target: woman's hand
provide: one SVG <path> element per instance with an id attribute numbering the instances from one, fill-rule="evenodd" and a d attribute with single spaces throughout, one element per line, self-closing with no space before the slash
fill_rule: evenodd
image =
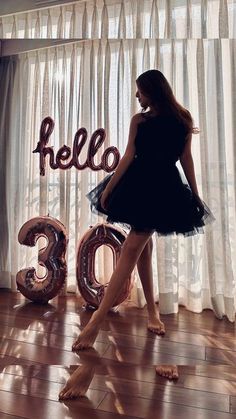
<path id="1" fill-rule="evenodd" d="M 105 210 L 107 210 L 109 197 L 110 195 L 110 191 L 109 191 L 106 189 L 105 188 L 101 196 L 100 203 L 101 207 Z"/>
<path id="2" fill-rule="evenodd" d="M 202 217 L 204 214 L 204 205 L 200 197 L 198 197 L 200 196 L 194 193 L 193 196 L 195 201 L 197 205 L 198 212 L 201 218 L 202 218 Z"/>

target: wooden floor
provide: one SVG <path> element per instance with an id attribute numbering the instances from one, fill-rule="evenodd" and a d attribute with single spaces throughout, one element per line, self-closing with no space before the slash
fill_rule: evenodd
<path id="1" fill-rule="evenodd" d="M 0 321 L 1 325 L 0 368 L 0 418 L 58 419 L 62 418 L 97 419 L 135 418 L 164 419 L 192 418 L 197 419 L 217 419 L 236 418 L 236 337 L 235 325 L 226 320 L 218 320 L 210 310 L 195 315 L 181 307 L 178 315 L 161 316 L 166 325 L 167 332 L 165 337 L 155 336 L 146 329 L 147 310 L 125 306 L 119 308 L 118 312 L 109 313 L 96 342 L 94 351 L 85 351 L 77 355 L 71 352 L 71 346 L 80 329 L 87 323 L 91 314 L 82 307 L 82 300 L 73 296 L 55 298 L 49 305 L 40 305 L 27 302 L 21 294 L 0 290 Z M 69 376 L 79 365 L 84 365 L 88 362 L 96 368 L 86 397 L 63 403 L 58 401 L 58 394 Z M 175 364 L 179 365 L 180 379 L 176 382 L 171 382 L 155 374 L 155 365 L 160 363 Z"/>

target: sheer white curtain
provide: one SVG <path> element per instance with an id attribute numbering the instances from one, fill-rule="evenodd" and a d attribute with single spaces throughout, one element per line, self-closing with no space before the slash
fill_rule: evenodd
<path id="1" fill-rule="evenodd" d="M 18 244 L 17 233 L 24 222 L 35 216 L 49 214 L 64 223 L 69 233 L 69 244 L 67 254 L 69 273 L 67 290 L 74 291 L 76 287 L 75 266 L 77 244 L 86 230 L 104 219 L 90 212 L 89 203 L 85 197 L 86 193 L 106 175 L 104 171 L 93 172 L 89 169 L 79 171 L 74 168 L 66 171 L 47 169 L 45 177 L 39 177 L 39 156 L 31 153 L 36 148 L 41 120 L 49 114 L 55 121 L 55 129 L 49 141 L 56 151 L 64 144 L 72 146 L 73 137 L 78 128 L 85 126 L 90 136 L 96 128 L 105 127 L 107 134 L 105 148 L 110 145 L 117 146 L 122 156 L 126 145 L 130 116 L 138 110 L 135 95 L 135 79 L 143 71 L 150 68 L 159 68 L 169 80 L 177 97 L 193 114 L 196 125 L 200 127 L 200 134 L 193 137 L 193 153 L 200 194 L 210 207 L 216 218 L 214 225 L 206 227 L 205 234 L 187 238 L 174 236 L 163 238 L 154 236 L 153 262 L 155 291 L 162 313 L 178 312 L 178 304 L 184 304 L 188 309 L 198 312 L 205 308 L 213 308 L 217 316 L 227 315 L 232 322 L 235 318 L 236 231 L 235 162 L 235 63 L 236 41 L 224 39 L 220 40 L 109 40 L 83 41 L 19 55 L 11 96 L 10 129 L 7 138 L 9 148 L 7 164 L 7 213 L 10 245 L 6 263 L 12 280 L 10 285 L 14 290 L 16 271 L 27 266 L 36 266 L 37 251 Z M 101 282 L 108 280 L 112 271 L 112 259 L 107 246 L 102 246 L 98 251 L 96 267 L 97 277 Z M 137 273 L 137 281 L 131 297 L 132 301 L 140 307 L 145 303 Z M 86 158 L 87 144 L 81 154 L 81 162 Z"/>
<path id="2" fill-rule="evenodd" d="M 8 167 L 10 159 L 9 154 L 9 134 L 11 119 L 11 109 L 12 97 L 14 78 L 17 61 L 17 57 L 0 58 L 0 84 L 1 88 L 0 103 L 0 178 L 0 192 L 1 196 L 0 207 L 0 217 L 1 221 L 0 226 L 0 235 L 1 239 L 0 254 L 0 269 L 1 287 L 5 287 L 9 286 L 10 280 L 10 268 L 9 261 L 10 263 L 9 252 L 9 229 L 7 215 L 8 201 L 8 195 L 6 179 Z"/>
<path id="3" fill-rule="evenodd" d="M 236 38 L 236 6 L 234 0 L 108 0 L 82 0 L 59 6 L 51 7 L 28 12 L 9 15 L 0 17 L 0 38 L 116 38 L 216 38 Z"/>

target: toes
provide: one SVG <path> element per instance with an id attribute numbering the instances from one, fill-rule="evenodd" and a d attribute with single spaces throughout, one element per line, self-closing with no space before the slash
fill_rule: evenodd
<path id="1" fill-rule="evenodd" d="M 70 389 L 70 390 L 60 392 L 59 396 L 59 400 L 61 401 L 64 400 L 70 400 L 75 399 L 75 398 L 84 396 L 85 393 L 82 392 L 77 390 Z"/>
<path id="2" fill-rule="evenodd" d="M 160 328 L 150 328 L 150 327 L 147 329 L 153 333 L 157 334 L 158 335 L 165 335 L 165 330 Z"/>
<path id="3" fill-rule="evenodd" d="M 160 335 L 164 335 L 165 333 L 165 328 L 163 323 L 161 323 L 159 330 Z"/>
<path id="4" fill-rule="evenodd" d="M 157 333 L 158 332 L 158 328 L 150 327 L 148 327 L 148 330 L 153 333 Z"/>
<path id="5" fill-rule="evenodd" d="M 179 378 L 178 371 L 177 367 L 176 366 L 174 369 L 173 367 L 172 376 L 173 379 L 178 379 Z"/>
<path id="6" fill-rule="evenodd" d="M 74 352 L 82 350 L 91 348 L 92 346 L 90 344 L 82 343 L 82 342 L 77 340 L 72 346 L 72 351 Z"/>
<path id="7" fill-rule="evenodd" d="M 158 335 L 165 335 L 165 331 L 164 324 L 160 324 L 159 326 L 148 326 L 147 328 L 149 331 Z"/>
<path id="8" fill-rule="evenodd" d="M 76 341 L 72 346 L 72 351 L 75 352 L 86 348 L 86 346 L 81 343 L 82 342 Z"/>
<path id="9" fill-rule="evenodd" d="M 60 400 L 65 400 L 70 398 L 71 390 L 68 390 L 64 392 L 63 393 L 61 396 L 61 392 L 59 396 Z"/>
<path id="10" fill-rule="evenodd" d="M 72 390 L 68 390 L 70 391 L 66 392 L 64 397 L 67 399 L 70 399 L 72 395 Z"/>
<path id="11" fill-rule="evenodd" d="M 171 380 L 173 379 L 174 380 L 179 378 L 178 373 L 178 368 L 176 367 L 163 367 L 157 366 L 156 369 L 157 374 L 163 377 L 167 378 Z"/>
<path id="12" fill-rule="evenodd" d="M 62 391 L 60 392 L 58 398 L 59 396 L 59 400 L 62 400 L 64 397 L 65 391 Z"/>
<path id="13" fill-rule="evenodd" d="M 59 394 L 59 399 L 65 398 L 64 397 L 65 395 L 68 391 L 69 389 L 66 385 L 61 391 Z"/>
<path id="14" fill-rule="evenodd" d="M 72 347 L 72 351 L 75 352 L 79 350 L 80 346 L 79 344 L 74 344 Z"/>
<path id="15" fill-rule="evenodd" d="M 77 351 L 85 350 L 89 348 L 89 347 L 90 346 L 80 343 L 78 344 L 74 347 L 73 352 L 79 352 Z"/>
<path id="16" fill-rule="evenodd" d="M 160 335 L 165 335 L 165 330 L 161 328 L 159 332 Z"/>
<path id="17" fill-rule="evenodd" d="M 162 376 L 164 372 L 162 367 L 156 367 L 156 371 L 158 375 Z"/>
<path id="18" fill-rule="evenodd" d="M 72 390 L 70 398 L 74 399 L 75 398 L 79 396 L 79 393 L 78 392 L 74 390 L 75 391 Z"/>
<path id="19" fill-rule="evenodd" d="M 79 342 L 77 341 L 75 341 L 72 346 L 72 351 L 76 351 L 79 344 Z"/>

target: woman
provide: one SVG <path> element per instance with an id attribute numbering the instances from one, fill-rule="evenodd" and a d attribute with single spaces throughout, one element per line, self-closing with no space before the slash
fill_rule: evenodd
<path id="1" fill-rule="evenodd" d="M 101 324 L 127 279 L 132 272 L 136 263 L 147 303 L 148 319 L 148 330 L 161 335 L 165 335 L 165 327 L 160 317 L 154 300 L 151 255 L 152 257 L 152 235 L 155 231 L 159 235 L 180 234 L 187 236 L 203 232 L 203 225 L 213 221 L 214 217 L 209 209 L 199 196 L 191 151 L 191 143 L 192 133 L 198 132 L 193 126 L 193 121 L 190 113 L 177 102 L 170 86 L 163 74 L 157 70 L 149 70 L 139 76 L 136 81 L 137 87 L 136 96 L 142 108 L 142 112 L 135 115 L 131 119 L 128 143 L 124 154 L 116 170 L 112 175 L 108 175 L 98 186 L 87 195 L 91 202 L 93 210 L 107 215 L 107 222 L 118 222 L 129 227 L 130 231 L 122 247 L 121 254 L 116 267 L 112 275 L 105 295 L 100 306 L 94 314 L 73 345 L 72 350 L 76 351 L 87 348 L 92 346 L 98 334 Z M 177 159 L 181 162 L 188 184 L 184 184 L 176 165 Z M 170 366 L 168 370 L 157 372 L 170 377 L 178 373 Z"/>

